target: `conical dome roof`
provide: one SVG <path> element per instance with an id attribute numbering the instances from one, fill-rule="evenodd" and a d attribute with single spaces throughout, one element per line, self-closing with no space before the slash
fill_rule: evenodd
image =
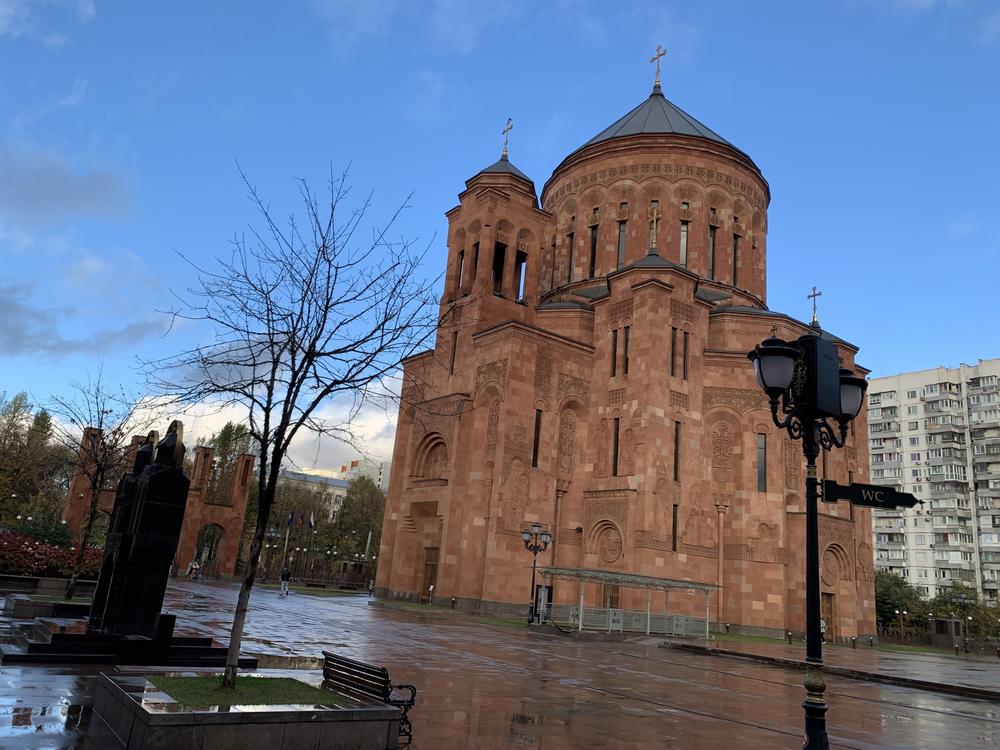
<path id="1" fill-rule="evenodd" d="M 506 154 L 503 154 L 499 160 L 493 164 L 483 169 L 471 178 L 466 181 L 467 186 L 476 177 L 482 174 L 508 174 L 524 180 L 533 186 L 533 181 L 519 169 L 510 162 Z"/>
<path id="2" fill-rule="evenodd" d="M 660 85 L 656 84 L 647 99 L 578 148 L 570 156 L 589 146 L 619 138 L 648 134 L 673 134 L 703 139 L 725 145 L 750 159 L 747 154 L 668 100 L 663 94 Z"/>

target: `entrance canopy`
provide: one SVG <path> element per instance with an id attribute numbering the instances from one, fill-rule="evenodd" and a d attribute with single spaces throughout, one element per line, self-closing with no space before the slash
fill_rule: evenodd
<path id="1" fill-rule="evenodd" d="M 672 589 L 681 589 L 699 591 L 707 594 L 719 587 L 715 584 L 703 583 L 636 574 L 585 568 L 548 567 L 539 569 L 539 573 L 545 577 L 556 578 L 623 586 L 633 588 L 668 591 Z"/>

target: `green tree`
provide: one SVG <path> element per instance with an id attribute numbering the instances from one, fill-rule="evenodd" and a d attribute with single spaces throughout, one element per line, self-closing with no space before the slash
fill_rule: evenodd
<path id="1" fill-rule="evenodd" d="M 368 476 L 358 476 L 350 482 L 343 504 L 334 521 L 335 546 L 341 559 L 363 557 L 370 559 L 376 555 L 380 541 L 385 500 L 384 494 Z"/>
<path id="2" fill-rule="evenodd" d="M 917 588 L 898 575 L 887 571 L 877 571 L 875 577 L 876 613 L 878 621 L 883 627 L 898 625 L 899 617 L 894 613 L 898 611 L 907 611 L 908 622 L 925 624 L 928 604 L 922 600 Z"/>

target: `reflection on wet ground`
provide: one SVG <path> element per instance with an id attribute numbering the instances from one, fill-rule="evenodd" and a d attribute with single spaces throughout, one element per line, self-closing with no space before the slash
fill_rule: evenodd
<path id="1" fill-rule="evenodd" d="M 800 742 L 803 692 L 799 675 L 786 669 L 657 648 L 655 639 L 624 643 L 584 643 L 481 623 L 462 615 L 393 610 L 370 606 L 364 597 L 277 596 L 273 591 L 254 593 L 244 646 L 247 652 L 315 658 L 323 648 L 388 667 L 393 681 L 417 685 L 417 707 L 411 711 L 416 749 L 446 748 L 721 748 L 738 742 L 741 750 L 797 747 Z M 834 677 L 829 679 L 830 729 L 834 747 L 861 750 L 928 747 L 956 749 L 1000 746 L 1000 715 L 992 703 Z M 84 668 L 3 668 L 0 689 L 0 748 L 78 748 L 87 719 L 92 670 Z M 169 588 L 165 609 L 178 615 L 178 632 L 225 638 L 237 587 L 180 581 Z M 292 673 L 318 685 L 321 676 L 317 669 Z"/>

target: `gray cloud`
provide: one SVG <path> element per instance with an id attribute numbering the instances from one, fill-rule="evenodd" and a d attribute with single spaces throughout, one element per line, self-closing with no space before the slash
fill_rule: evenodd
<path id="1" fill-rule="evenodd" d="M 125 210 L 127 193 L 123 178 L 117 172 L 107 169 L 77 169 L 61 156 L 53 152 L 35 147 L 7 144 L 0 153 L 0 218 L 8 218 L 12 223 L 36 225 L 48 221 L 82 215 L 113 217 L 120 215 Z"/>
<path id="2" fill-rule="evenodd" d="M 152 321 L 137 321 L 115 328 L 104 328 L 95 330 L 85 338 L 68 338 L 61 332 L 61 323 L 73 312 L 68 308 L 55 305 L 41 307 L 34 301 L 35 287 L 30 283 L 0 279 L 0 310 L 5 311 L 0 317 L 0 353 L 4 356 L 40 356 L 57 357 L 69 354 L 102 354 L 118 348 L 134 345 L 144 339 L 161 333 L 162 325 Z"/>

